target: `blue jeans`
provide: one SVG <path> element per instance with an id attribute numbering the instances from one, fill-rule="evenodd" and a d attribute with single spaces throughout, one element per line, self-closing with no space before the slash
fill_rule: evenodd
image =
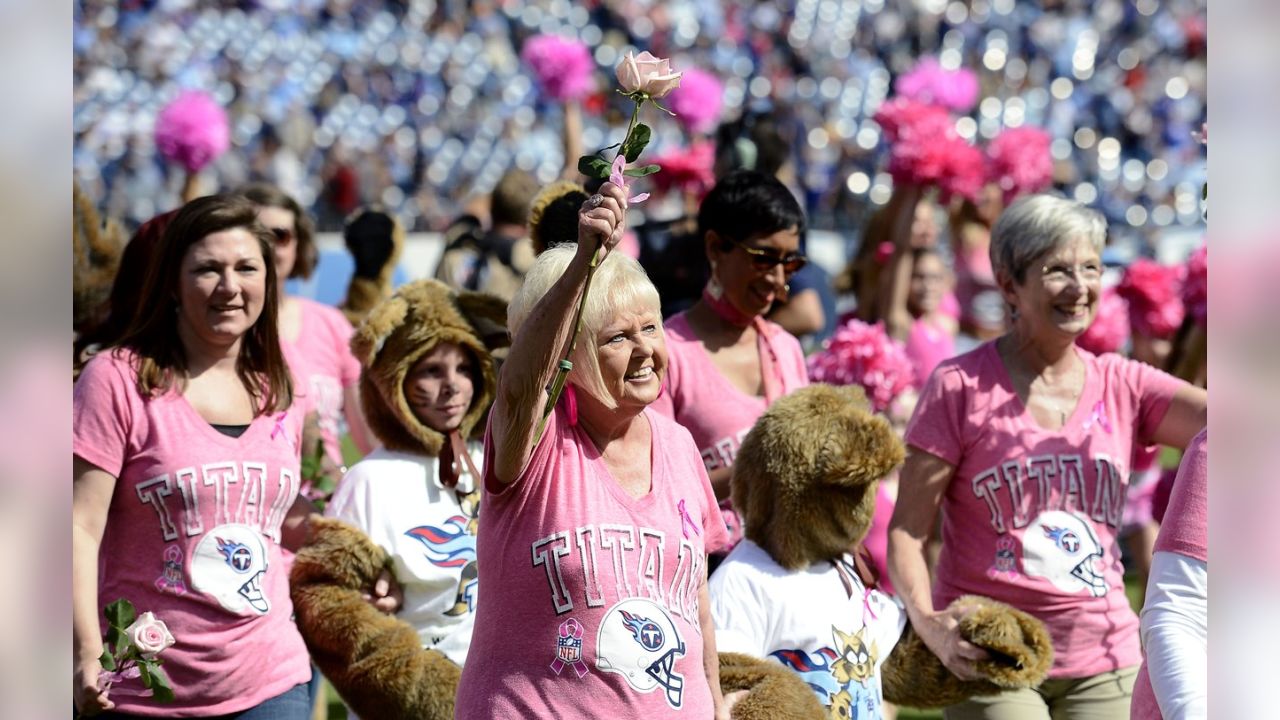
<path id="1" fill-rule="evenodd" d="M 311 702 L 307 683 L 302 683 L 277 696 L 264 701 L 256 706 L 236 713 L 217 716 L 210 716 L 209 720 L 311 720 Z M 94 717 L 104 720 L 128 720 L 139 716 L 108 712 Z"/>

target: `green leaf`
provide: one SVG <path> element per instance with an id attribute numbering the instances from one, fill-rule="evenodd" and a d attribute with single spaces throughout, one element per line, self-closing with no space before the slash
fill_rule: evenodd
<path id="1" fill-rule="evenodd" d="M 104 648 L 103 652 L 99 659 L 103 668 L 108 671 L 114 671 L 116 667 L 115 659 L 109 650 Z"/>
<path id="2" fill-rule="evenodd" d="M 151 689 L 155 692 L 153 698 L 158 702 L 166 703 L 174 700 L 175 696 L 168 678 L 165 672 L 156 663 L 151 665 L 149 672 L 150 672 L 152 683 Z"/>
<path id="3" fill-rule="evenodd" d="M 107 619 L 110 625 L 123 631 L 136 620 L 136 612 L 134 607 L 130 601 L 122 598 L 106 606 L 105 613 Z"/>
<path id="4" fill-rule="evenodd" d="M 606 180 L 608 179 L 611 171 L 611 164 L 603 158 L 597 155 L 587 155 L 579 158 L 577 167 L 579 172 L 586 176 Z"/>
<path id="5" fill-rule="evenodd" d="M 153 688 L 153 677 L 149 663 L 145 660 L 139 660 L 137 663 L 140 673 L 140 681 L 144 688 L 151 689 Z"/>
<path id="6" fill-rule="evenodd" d="M 632 132 L 624 141 L 622 145 L 622 152 L 628 162 L 635 162 L 649 142 L 651 138 L 651 129 L 643 123 L 638 123 L 634 128 Z"/>
<path id="7" fill-rule="evenodd" d="M 127 640 L 123 629 L 114 625 L 109 625 L 104 639 L 106 644 L 110 649 L 113 654 L 118 654 L 122 647 L 127 645 Z"/>
<path id="8" fill-rule="evenodd" d="M 624 169 L 624 175 L 631 177 L 644 177 L 659 172 L 661 168 L 656 164 L 650 164 L 647 165 Z"/>
<path id="9" fill-rule="evenodd" d="M 618 142 L 604 148 L 601 148 L 596 154 L 601 156 L 604 152 L 620 147 L 622 143 Z"/>

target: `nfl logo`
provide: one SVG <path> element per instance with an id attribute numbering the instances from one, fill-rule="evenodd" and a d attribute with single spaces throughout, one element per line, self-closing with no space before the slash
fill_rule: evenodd
<path id="1" fill-rule="evenodd" d="M 571 637 L 562 637 L 558 639 L 557 656 L 559 660 L 567 664 L 576 664 L 581 660 L 582 654 L 582 639 Z"/>

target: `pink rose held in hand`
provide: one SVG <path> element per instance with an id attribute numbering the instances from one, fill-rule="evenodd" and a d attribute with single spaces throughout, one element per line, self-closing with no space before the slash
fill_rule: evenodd
<path id="1" fill-rule="evenodd" d="M 176 641 L 163 621 L 158 620 L 152 612 L 144 612 L 126 629 L 126 633 L 133 644 L 144 658 L 151 659 L 170 646 L 174 645 Z"/>
<path id="2" fill-rule="evenodd" d="M 680 85 L 682 72 L 672 72 L 669 60 L 658 58 L 646 51 L 638 55 L 628 52 L 616 67 L 616 76 L 621 87 L 626 95 L 641 92 L 654 99 L 661 98 Z"/>

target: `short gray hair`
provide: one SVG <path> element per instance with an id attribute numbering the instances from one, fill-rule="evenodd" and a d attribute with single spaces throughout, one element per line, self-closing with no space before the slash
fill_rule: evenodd
<path id="1" fill-rule="evenodd" d="M 636 311 L 642 309 L 653 310 L 661 324 L 659 293 L 639 263 L 621 252 L 613 251 L 599 264 L 594 276 L 583 315 L 583 332 L 573 356 L 574 367 L 568 378 L 612 410 L 617 404 L 606 390 L 594 346 L 594 336 L 622 310 Z M 508 310 L 508 326 L 513 339 L 537 304 L 566 271 L 576 252 L 576 245 L 568 244 L 550 248 L 541 253 L 524 278 L 524 282 L 511 301 Z M 576 305 L 568 311 L 576 312 Z"/>
<path id="2" fill-rule="evenodd" d="M 1105 243 L 1107 224 L 1102 215 L 1078 202 L 1054 194 L 1037 194 L 1018 199 L 1000 215 L 992 230 L 989 252 L 993 269 L 997 274 L 1004 273 L 1018 283 L 1025 281 L 1027 269 L 1040 257 L 1073 238 L 1082 237 L 1088 240 L 1101 255 Z"/>

